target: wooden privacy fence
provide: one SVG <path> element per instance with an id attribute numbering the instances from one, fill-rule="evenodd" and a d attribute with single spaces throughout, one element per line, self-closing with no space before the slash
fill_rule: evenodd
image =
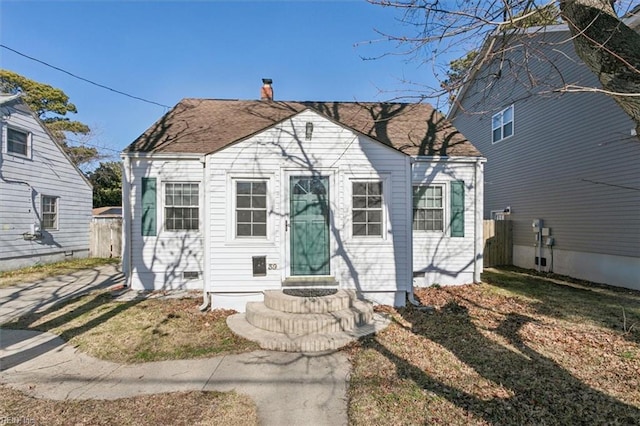
<path id="1" fill-rule="evenodd" d="M 122 218 L 99 218 L 93 217 L 90 227 L 90 257 L 99 257 L 104 258 L 121 257 L 122 245 Z"/>
<path id="2" fill-rule="evenodd" d="M 513 243 L 512 222 L 509 220 L 483 220 L 484 246 L 483 261 L 484 267 L 500 266 L 513 264 Z"/>

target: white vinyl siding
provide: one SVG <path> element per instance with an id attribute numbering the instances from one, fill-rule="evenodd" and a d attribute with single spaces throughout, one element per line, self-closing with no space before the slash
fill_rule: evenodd
<path id="1" fill-rule="evenodd" d="M 132 185 L 129 197 L 132 206 L 131 229 L 131 249 L 132 287 L 140 289 L 193 289 L 202 288 L 204 265 L 203 223 L 207 223 L 202 216 L 204 201 L 203 167 L 201 162 L 197 158 L 165 159 L 156 161 L 147 159 L 132 159 L 130 173 Z M 159 225 L 155 234 L 143 235 L 143 214 L 142 199 L 143 179 L 154 179 L 158 192 L 157 219 Z M 170 208 L 181 209 L 177 216 L 167 212 L 167 201 Z M 178 198 L 166 200 L 167 187 L 171 188 L 169 192 Z M 167 216 L 174 225 L 170 224 L 167 230 Z M 182 208 L 190 210 L 183 214 Z M 196 280 L 194 272 L 199 274 Z"/>
<path id="2" fill-rule="evenodd" d="M 207 156 L 208 184 L 210 195 L 209 228 L 211 280 L 206 283 L 211 292 L 259 292 L 268 289 L 279 289 L 289 273 L 288 266 L 290 237 L 289 206 L 290 177 L 318 174 L 329 178 L 330 269 L 342 288 L 359 288 L 365 291 L 389 291 L 404 290 L 411 281 L 410 270 L 410 224 L 407 212 L 411 207 L 407 195 L 408 159 L 405 155 L 363 136 L 354 133 L 311 111 L 305 111 L 252 137 Z M 267 181 L 267 224 L 267 238 L 236 238 L 235 181 Z M 391 213 L 383 213 L 383 238 L 353 237 L 352 185 L 354 181 L 383 182 L 383 192 L 388 195 L 385 204 Z M 257 280 L 252 274 L 252 260 L 254 256 L 266 257 L 267 275 Z M 308 121 L 313 124 L 312 140 L 301 144 L 296 135 L 303 139 Z"/>
<path id="3" fill-rule="evenodd" d="M 165 229 L 169 231 L 191 231 L 199 229 L 199 188 L 198 184 L 190 183 L 165 183 L 165 200 L 164 211 Z"/>
<path id="4" fill-rule="evenodd" d="M 413 194 L 417 191 L 421 196 L 414 199 L 414 208 L 422 206 L 431 206 L 442 212 L 442 230 L 428 230 L 418 229 L 423 226 L 414 220 L 413 229 L 413 271 L 417 278 L 413 280 L 417 286 L 437 284 L 444 285 L 464 284 L 474 282 L 475 246 L 482 231 L 476 221 L 481 219 L 481 215 L 475 210 L 482 207 L 481 188 L 474 188 L 473 183 L 476 177 L 476 164 L 471 160 L 463 160 L 459 159 L 432 163 L 425 161 L 414 162 L 412 170 Z M 462 237 L 452 237 L 450 200 L 451 186 L 463 180 L 468 185 L 464 191 Z M 434 219 L 430 224 L 436 228 L 439 221 Z M 428 227 L 430 222 L 424 221 L 424 227 Z M 440 217 L 435 212 L 432 217 Z M 479 198 L 475 199 L 477 193 Z"/>
<path id="5" fill-rule="evenodd" d="M 413 231 L 443 231 L 444 227 L 444 190 L 442 185 L 434 185 L 430 186 L 413 186 Z"/>
<path id="6" fill-rule="evenodd" d="M 133 288 L 205 287 L 207 291 L 237 295 L 258 294 L 266 290 L 282 288 L 282 281 L 290 277 L 290 177 L 325 175 L 328 180 L 330 270 L 341 288 L 370 292 L 398 294 L 402 297 L 412 283 L 412 186 L 442 186 L 444 207 L 451 180 L 474 181 L 474 160 L 451 164 L 449 159 L 421 162 L 412 168 L 409 157 L 307 110 L 266 130 L 206 156 L 204 169 L 200 158 L 150 159 L 131 159 L 134 186 L 131 195 L 133 210 L 132 248 Z M 157 178 L 159 189 L 163 182 L 200 181 L 202 227 L 198 233 L 159 232 L 157 236 L 141 236 L 140 182 L 142 177 Z M 434 268 L 433 282 L 462 284 L 473 281 L 474 244 L 477 237 L 474 231 L 474 188 L 471 184 L 465 192 L 466 204 L 465 237 L 453 239 L 442 233 L 413 233 L 415 238 L 413 262 L 423 270 Z M 264 224 L 265 237 L 238 237 L 238 224 L 250 225 L 252 234 L 263 231 L 253 226 Z M 256 278 L 253 273 L 253 258 L 265 259 L 266 275 Z M 303 138 L 307 123 L 313 123 L 313 138 L 303 143 L 296 136 Z M 368 237 L 354 235 L 354 224 L 363 224 Z M 185 280 L 184 272 L 200 271 L 202 279 Z M 250 215 L 243 213 L 239 222 L 239 211 L 249 211 Z M 252 183 L 239 189 L 239 183 Z M 443 227 L 448 228 L 445 212 Z M 354 187 L 357 182 L 368 184 Z"/>
<path id="7" fill-rule="evenodd" d="M 497 113 L 492 116 L 492 143 L 498 142 L 509 137 L 513 135 L 514 131 L 514 106 L 510 104 L 510 106 Z"/>
<path id="8" fill-rule="evenodd" d="M 43 195 L 41 200 L 42 208 L 42 228 L 46 230 L 54 230 L 58 229 L 58 198 L 50 196 L 45 196 Z"/>

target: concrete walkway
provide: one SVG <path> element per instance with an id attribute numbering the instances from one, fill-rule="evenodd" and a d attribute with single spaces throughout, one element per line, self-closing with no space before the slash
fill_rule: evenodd
<path id="1" fill-rule="evenodd" d="M 347 425 L 347 400 L 346 393 L 350 364 L 345 354 L 338 352 L 323 354 L 308 354 L 262 351 L 204 359 L 167 361 L 140 364 L 122 365 L 96 359 L 78 351 L 53 334 L 32 331 L 0 329 L 0 383 L 22 391 L 35 397 L 60 400 L 69 399 L 120 399 L 138 395 L 190 390 L 219 391 L 234 391 L 251 396 L 257 405 L 260 425 Z M 46 308 L 64 298 L 73 297 L 96 288 L 107 287 L 119 283 L 123 277 L 115 267 L 109 266 L 75 273 L 70 276 L 46 279 L 39 283 L 19 285 L 0 290 L 0 324 L 20 315 Z"/>
<path id="2" fill-rule="evenodd" d="M 195 360 L 166 361 L 129 365 L 122 365 L 96 359 L 77 351 L 53 334 L 30 331 L 0 329 L 0 382 L 35 397 L 60 400 L 71 399 L 120 399 L 138 395 L 180 391 L 234 391 L 251 396 L 257 405 L 260 425 L 347 425 L 346 383 L 351 366 L 343 353 L 312 355 L 265 351 Z"/>

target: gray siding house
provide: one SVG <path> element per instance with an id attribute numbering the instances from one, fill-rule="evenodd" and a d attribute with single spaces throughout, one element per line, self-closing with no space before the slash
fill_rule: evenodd
<path id="1" fill-rule="evenodd" d="M 448 118 L 486 156 L 484 217 L 512 220 L 514 233 L 513 261 L 516 266 L 554 272 L 582 279 L 640 290 L 640 141 L 635 131 L 635 124 L 611 98 L 602 93 L 557 91 L 564 87 L 600 87 L 596 77 L 576 55 L 566 25 L 530 28 L 524 36 L 509 41 L 499 37 L 488 41 L 482 55 L 499 45 L 506 45 L 501 59 L 493 60 L 475 70 L 466 86 L 462 88 Z M 627 24 L 637 29 L 638 18 L 627 19 Z"/>
<path id="2" fill-rule="evenodd" d="M 91 185 L 65 154 L 43 124 L 18 95 L 0 95 L 0 110 L 1 114 L 0 131 L 0 270 L 7 270 L 78 257 L 87 257 L 89 250 L 89 225 L 91 220 L 92 194 Z"/>

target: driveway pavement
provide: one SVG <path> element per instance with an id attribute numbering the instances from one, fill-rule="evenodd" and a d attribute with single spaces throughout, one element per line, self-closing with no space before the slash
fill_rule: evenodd
<path id="1" fill-rule="evenodd" d="M 24 314 L 45 310 L 54 304 L 66 299 L 78 296 L 98 288 L 104 288 L 123 283 L 124 278 L 119 265 L 106 265 L 99 267 L 81 270 L 66 275 L 41 279 L 33 283 L 18 284 L 4 288 L 0 288 L 0 325 Z"/>
<path id="2" fill-rule="evenodd" d="M 35 397 L 61 400 L 70 399 L 119 399 L 138 395 L 190 390 L 236 391 L 250 396 L 257 403 L 260 425 L 347 425 L 347 383 L 350 367 L 346 354 L 339 352 L 312 355 L 269 351 L 261 351 L 196 360 L 181 360 L 125 365 L 99 360 L 78 351 L 53 334 L 32 331 L 0 329 L 0 383 L 20 390 Z M 44 309 L 63 298 L 77 295 L 90 290 L 120 283 L 123 275 L 112 266 L 77 273 L 67 277 L 47 279 L 42 282 L 0 290 L 0 323 L 27 312 Z"/>

